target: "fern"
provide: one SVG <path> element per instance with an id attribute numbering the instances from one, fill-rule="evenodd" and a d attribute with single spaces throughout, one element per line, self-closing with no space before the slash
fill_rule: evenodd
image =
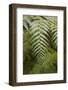
<path id="1" fill-rule="evenodd" d="M 57 69 L 57 54 L 54 50 L 52 53 L 48 53 L 50 52 L 46 53 L 46 56 L 41 57 L 38 61 L 37 59 L 37 62 L 29 73 L 31 74 L 42 73 L 56 73 Z"/>
<path id="2" fill-rule="evenodd" d="M 25 16 L 24 14 L 23 19 L 23 21 L 24 25 L 23 23 L 24 34 L 23 32 L 24 40 L 23 39 L 24 46 L 23 44 L 24 48 L 24 52 L 23 50 L 24 56 L 24 67 L 23 72 L 24 74 L 35 73 L 46 73 L 55 72 L 57 71 L 56 66 L 57 68 L 57 56 L 56 58 L 57 54 L 57 17 L 47 16 L 27 16 L 29 15 Z M 52 70 L 50 66 L 52 63 Z M 53 62 L 55 61 L 55 65 L 53 65 L 54 64 Z M 25 67 L 29 67 L 28 69 Z M 55 52 L 55 56 L 54 54 Z M 51 64 L 49 64 L 50 62 Z"/>

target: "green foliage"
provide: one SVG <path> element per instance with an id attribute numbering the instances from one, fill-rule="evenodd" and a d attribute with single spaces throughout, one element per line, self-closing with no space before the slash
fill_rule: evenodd
<path id="1" fill-rule="evenodd" d="M 24 42 L 23 46 L 24 48 L 23 52 L 24 54 L 23 69 L 23 73 L 26 74 L 31 74 L 46 73 L 53 73 L 57 72 L 57 17 L 55 16 L 56 17 L 52 16 L 54 17 L 50 16 L 25 16 L 24 14 L 23 19 L 23 23 L 24 21 L 23 28 L 24 29 L 23 36 L 23 44 Z"/>
<path id="2" fill-rule="evenodd" d="M 55 52 L 51 53 L 45 53 L 47 54 L 39 59 L 41 60 L 37 60 L 37 62 L 34 66 L 30 72 L 31 74 L 42 73 L 56 73 L 57 69 L 57 53 Z"/>

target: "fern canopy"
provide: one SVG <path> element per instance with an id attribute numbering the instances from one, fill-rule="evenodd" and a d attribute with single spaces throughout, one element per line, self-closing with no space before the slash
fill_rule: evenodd
<path id="1" fill-rule="evenodd" d="M 31 74 L 46 73 L 56 73 L 57 71 L 57 17 L 55 16 L 36 16 L 24 15 L 23 18 L 23 51 L 24 55 L 23 66 L 23 73 L 26 74 Z"/>

